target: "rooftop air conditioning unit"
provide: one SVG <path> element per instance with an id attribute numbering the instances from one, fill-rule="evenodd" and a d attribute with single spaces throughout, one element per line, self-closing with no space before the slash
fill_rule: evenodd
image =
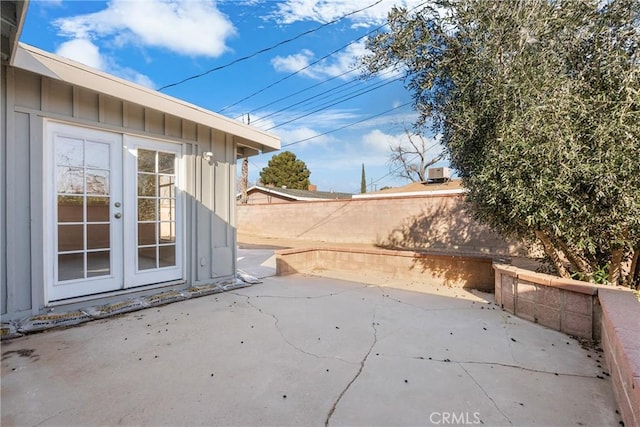
<path id="1" fill-rule="evenodd" d="M 451 179 L 451 172 L 449 168 L 445 167 L 437 167 L 435 168 L 430 168 L 427 170 L 428 176 L 428 180 L 433 181 L 445 181 Z"/>

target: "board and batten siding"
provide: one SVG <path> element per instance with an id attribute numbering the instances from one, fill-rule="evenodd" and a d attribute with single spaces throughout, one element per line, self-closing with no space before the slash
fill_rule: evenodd
<path id="1" fill-rule="evenodd" d="M 44 274 L 43 259 L 46 255 L 43 246 L 44 218 L 43 170 L 44 166 L 43 123 L 47 119 L 119 133 L 148 137 L 182 144 L 185 169 L 185 286 L 209 283 L 213 280 L 231 277 L 235 272 L 235 198 L 232 190 L 235 186 L 237 147 L 232 136 L 221 131 L 135 104 L 3 64 L 1 76 L 1 95 L 2 145 L 0 149 L 0 184 L 2 191 L 0 198 L 0 305 L 3 321 L 39 313 L 44 310 Z M 202 152 L 213 152 L 214 160 L 210 163 L 202 158 Z"/>

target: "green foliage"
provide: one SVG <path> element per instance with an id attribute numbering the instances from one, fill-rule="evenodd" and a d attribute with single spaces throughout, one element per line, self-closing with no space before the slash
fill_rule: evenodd
<path id="1" fill-rule="evenodd" d="M 260 173 L 260 181 L 265 185 L 272 185 L 276 187 L 280 187 L 285 186 L 291 189 L 296 189 L 307 190 L 310 183 L 309 179 L 310 173 L 305 163 L 297 158 L 295 154 L 289 151 L 285 151 L 272 157 L 268 164 Z"/>
<path id="2" fill-rule="evenodd" d="M 361 186 L 360 193 L 362 194 L 366 193 L 367 189 L 365 171 L 364 164 L 362 164 L 361 181 Z"/>
<path id="3" fill-rule="evenodd" d="M 373 53 L 362 61 L 370 75 L 391 66 L 404 70 L 406 86 L 412 93 L 418 114 L 417 129 L 429 125 L 441 135 L 448 157 L 470 191 L 467 200 L 477 218 L 508 237 L 540 242 L 560 274 L 567 275 L 563 261 L 569 261 L 571 270 L 588 279 L 617 282 L 621 277 L 621 265 L 640 249 L 640 2 L 634 0 L 551 2 L 547 0 L 501 1 L 443 0 L 414 13 L 396 7 L 388 17 L 390 31 L 370 39 L 368 46 Z M 600 275 L 602 265 L 609 265 L 607 280 Z"/>

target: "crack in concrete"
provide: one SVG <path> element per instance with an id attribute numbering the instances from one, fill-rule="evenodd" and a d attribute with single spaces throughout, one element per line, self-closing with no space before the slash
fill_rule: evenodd
<path id="1" fill-rule="evenodd" d="M 342 398 L 362 373 L 365 364 L 374 347 L 377 343 L 377 339 L 376 316 L 377 308 L 374 308 L 372 319 L 372 327 L 374 332 L 373 337 L 373 341 L 367 352 L 363 358 L 360 362 L 360 366 L 354 377 L 353 377 L 341 392 L 333 404 L 328 413 L 324 423 L 325 427 L 328 427 L 330 420 Z"/>
<path id="2" fill-rule="evenodd" d="M 562 376 L 584 378 L 595 379 L 599 379 L 598 376 L 579 374 L 555 372 L 524 367 L 524 366 L 515 365 L 498 362 L 467 361 L 448 359 L 443 359 L 425 358 L 422 356 L 414 356 L 413 359 L 426 360 L 436 362 L 464 364 L 470 364 L 492 366 L 498 366 L 516 369 L 530 372 L 547 374 L 557 376 Z M 384 355 L 388 357 L 390 355 Z"/>
<path id="3" fill-rule="evenodd" d="M 342 291 L 325 294 L 310 296 L 295 296 L 273 295 L 257 295 L 253 296 L 244 294 L 229 292 L 235 295 L 250 298 L 263 298 L 286 299 L 299 299 L 303 300 L 308 299 L 317 299 L 330 297 L 357 291 L 368 288 L 375 287 L 371 285 L 366 285 L 353 289 L 349 289 Z"/>
<path id="4" fill-rule="evenodd" d="M 70 408 L 65 408 L 54 414 L 42 420 L 33 426 L 35 427 L 39 426 L 48 421 L 60 415 L 69 409 Z"/>
<path id="5" fill-rule="evenodd" d="M 510 426 L 513 426 L 513 424 L 509 417 L 502 411 L 495 401 L 487 392 L 482 386 L 468 371 L 461 363 L 457 363 L 458 365 L 472 380 L 481 390 L 485 395 L 493 404 L 494 406 L 502 415 L 509 423 Z"/>
<path id="6" fill-rule="evenodd" d="M 333 356 L 325 356 L 310 352 L 304 349 L 299 347 L 292 342 L 288 340 L 279 326 L 280 319 L 274 314 L 264 311 L 260 308 L 255 305 L 250 301 L 250 297 L 245 295 L 235 294 L 241 296 L 245 296 L 247 299 L 247 304 L 259 313 L 263 315 L 271 317 L 274 321 L 274 326 L 285 343 L 295 350 L 304 354 L 310 356 L 320 359 L 328 359 L 337 360 L 349 364 L 354 364 L 357 362 L 350 361 L 339 357 Z"/>

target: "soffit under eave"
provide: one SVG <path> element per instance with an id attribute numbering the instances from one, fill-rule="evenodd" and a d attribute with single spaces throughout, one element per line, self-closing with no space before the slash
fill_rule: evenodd
<path id="1" fill-rule="evenodd" d="M 17 50 L 20 37 L 24 23 L 29 3 L 29 0 L 14 1 L 2 0 L 2 37 L 7 44 L 3 46 L 2 57 L 2 61 L 7 60 L 10 65 L 12 64 Z"/>
<path id="2" fill-rule="evenodd" d="M 249 140 L 236 136 L 235 135 L 234 140 L 237 147 L 237 158 L 249 157 L 265 153 L 276 151 L 279 149 L 262 145 L 257 146 Z"/>
<path id="3" fill-rule="evenodd" d="M 21 42 L 14 61 L 14 67 L 29 71 L 74 85 L 130 102 L 190 121 L 208 127 L 222 131 L 233 136 L 244 145 L 263 152 L 268 152 L 280 149 L 280 139 L 274 135 L 177 99 L 77 63 L 24 44 Z"/>

